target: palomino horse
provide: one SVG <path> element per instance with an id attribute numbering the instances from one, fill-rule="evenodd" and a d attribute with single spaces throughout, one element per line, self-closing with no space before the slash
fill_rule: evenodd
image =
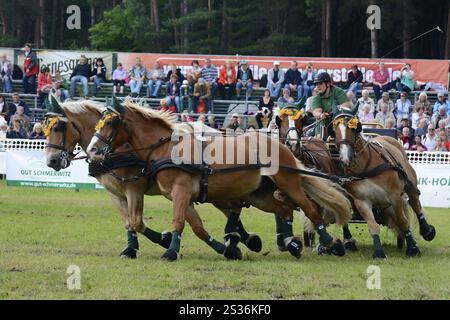
<path id="1" fill-rule="evenodd" d="M 265 173 L 273 181 L 279 190 L 291 198 L 295 204 L 303 209 L 318 230 L 320 243 L 340 255 L 346 253 L 341 242 L 332 238 L 327 232 L 316 203 L 320 204 L 333 212 L 338 223 L 347 223 L 351 214 L 351 204 L 341 193 L 338 186 L 328 181 L 314 177 L 290 172 L 294 170 L 304 170 L 303 166 L 290 152 L 287 148 L 268 136 L 254 132 L 232 137 L 217 137 L 211 141 L 200 143 L 202 149 L 197 150 L 198 143 L 188 134 L 179 139 L 172 139 L 175 127 L 172 118 L 166 113 L 140 107 L 127 101 L 124 106 L 117 103 L 106 112 L 96 127 L 97 131 L 88 147 L 88 154 L 92 160 L 103 160 L 121 145 L 128 141 L 136 152 L 139 158 L 147 163 L 162 193 L 173 201 L 172 241 L 168 250 L 164 253 L 163 258 L 172 261 L 178 258 L 182 232 L 184 227 L 186 208 L 193 201 L 200 199 L 205 202 L 224 201 L 248 201 L 250 196 L 259 186 Z M 263 143 L 270 148 L 270 154 L 279 153 L 274 161 L 282 168 L 287 169 L 273 172 L 261 166 L 259 162 L 252 164 L 252 152 L 259 151 Z M 218 164 L 214 162 L 206 166 L 202 160 L 199 165 L 191 165 L 195 162 L 194 155 L 204 156 L 203 145 L 216 156 L 222 152 L 227 164 Z M 187 147 L 183 151 L 183 158 L 189 163 L 176 164 L 173 155 L 179 140 Z M 243 149 L 243 157 L 238 161 L 238 153 L 242 155 L 238 147 Z M 231 146 L 231 150 L 226 151 L 226 146 Z M 306 194 L 316 202 L 310 201 Z M 143 214 L 135 210 L 134 214 Z"/>
<path id="2" fill-rule="evenodd" d="M 90 100 L 78 102 L 67 102 L 60 105 L 52 96 L 52 103 L 47 106 L 50 111 L 46 116 L 44 123 L 44 131 L 47 137 L 47 165 L 58 171 L 69 166 L 74 157 L 73 153 L 77 143 L 85 150 L 94 132 L 94 128 L 106 108 Z M 141 217 L 134 216 L 128 214 L 133 198 L 134 190 L 138 189 L 147 183 L 146 177 L 141 177 L 135 181 L 124 182 L 110 174 L 105 172 L 100 172 L 94 176 L 106 189 L 119 211 L 128 236 L 128 247 L 119 255 L 126 258 L 136 258 L 139 247 L 136 231 L 140 232 L 153 242 L 159 244 L 167 249 L 171 241 L 171 232 L 158 233 L 147 227 Z M 225 249 L 224 245 L 213 239 L 204 228 L 201 220 L 193 206 L 191 204 L 187 210 L 186 218 L 195 234 L 220 254 L 224 253 Z M 128 165 L 124 167 L 118 167 L 114 169 L 116 176 L 126 177 L 136 175 L 141 168 L 137 165 L 133 166 Z M 155 185 L 147 190 L 146 195 L 161 195 L 159 188 Z"/>
<path id="3" fill-rule="evenodd" d="M 73 157 L 73 150 L 78 142 L 85 151 L 88 141 L 94 133 L 95 124 L 99 121 L 105 108 L 91 101 L 69 102 L 60 105 L 55 101 L 47 107 L 56 110 L 47 115 L 45 126 L 49 141 L 49 148 L 47 149 L 48 165 L 57 170 L 68 166 Z M 127 191 L 136 181 L 121 181 L 119 177 L 135 177 L 144 184 L 147 182 L 147 177 L 139 177 L 135 174 L 142 168 L 135 168 L 128 166 L 124 169 L 119 163 L 111 174 L 111 169 L 96 174 L 96 178 L 103 184 L 110 193 L 113 202 L 117 204 L 129 236 L 129 245 L 121 255 L 125 257 L 136 257 L 136 250 L 138 246 L 136 231 L 141 232 L 144 227 L 144 234 L 155 242 L 159 240 L 158 234 L 143 225 L 142 216 L 133 216 L 130 221 L 128 214 L 128 198 L 132 192 Z M 294 256 L 299 257 L 301 253 L 301 242 L 291 234 L 292 209 L 287 205 L 273 198 L 274 186 L 268 178 L 255 193 L 250 196 L 251 203 L 261 209 L 278 215 L 291 216 L 291 218 L 284 221 L 277 221 L 277 237 L 279 249 L 283 251 L 287 250 Z M 261 240 L 257 235 L 247 233 L 239 218 L 242 207 L 241 203 L 229 203 L 219 202 L 213 204 L 218 208 L 229 218 L 224 232 L 238 234 L 238 240 L 242 242 L 251 250 L 257 252 L 261 251 Z M 239 259 L 242 255 L 237 247 L 225 247 L 210 237 L 204 229 L 201 221 L 193 206 L 189 206 L 186 218 L 197 236 L 211 246 L 219 253 L 223 253 L 228 259 Z M 146 195 L 161 195 L 156 183 L 147 190 Z M 163 233 L 161 244 L 167 248 L 170 243 L 170 233 Z M 185 124 L 180 124 L 187 129 L 193 129 Z M 100 167 L 109 167 L 102 163 Z M 283 241 L 289 238 L 293 238 L 288 241 Z M 232 239 L 236 239 L 236 234 Z"/>
<path id="4" fill-rule="evenodd" d="M 289 112 L 281 112 L 281 117 L 276 118 L 277 124 L 280 129 L 280 136 L 285 137 L 291 147 L 293 152 L 307 163 L 310 163 L 322 171 L 333 174 L 337 174 L 342 171 L 336 164 L 328 150 L 327 145 L 322 140 L 316 139 L 300 140 L 306 120 L 304 112 L 293 111 Z M 415 171 L 408 162 L 406 154 L 401 146 L 396 140 L 389 137 L 381 136 L 372 141 L 376 145 L 369 148 L 380 148 L 379 142 L 381 141 L 382 145 L 388 144 L 397 150 L 394 156 L 401 155 L 398 159 L 402 159 L 396 165 L 405 170 L 407 182 L 404 190 L 408 196 L 410 205 L 414 210 L 419 221 L 421 235 L 425 240 L 430 241 L 435 237 L 435 228 L 427 223 L 422 207 L 419 200 L 419 193 L 417 189 L 417 179 Z M 362 185 L 362 181 L 354 181 L 346 183 L 345 187 L 353 197 L 355 196 L 354 191 Z M 374 257 L 385 257 L 384 253 L 378 244 L 377 235 L 373 241 L 377 243 Z M 349 249 L 347 239 L 351 239 L 351 235 L 348 229 L 344 225 L 344 244 L 346 244 L 346 249 Z M 355 126 L 355 119 L 351 113 L 338 115 L 336 109 L 335 112 L 339 119 L 349 117 L 353 118 L 353 123 L 349 123 L 351 127 Z M 361 134 L 347 135 L 349 137 L 358 138 L 358 142 L 365 141 Z M 371 166 L 364 169 L 367 173 L 371 168 L 375 168 L 376 164 L 366 164 Z M 384 209 L 384 207 L 376 205 L 372 202 L 371 208 Z M 347 130 L 355 130 L 359 128 L 357 123 L 356 128 L 347 128 Z M 404 239 L 403 232 L 401 232 L 398 238 Z M 396 168 L 390 168 L 386 167 L 387 170 L 392 169 L 391 172 L 395 172 Z M 374 223 L 374 219 L 373 212 L 369 215 Z M 359 106 L 355 106 L 352 112 L 356 112 Z M 358 168 L 352 168 L 353 172 L 358 171 Z M 352 177 L 352 172 L 345 172 Z M 409 255 L 414 255 L 414 248 L 412 251 Z M 390 152 L 388 146 L 385 152 Z M 291 123 L 287 121 L 289 115 Z M 366 221 L 367 211 L 365 216 L 362 214 Z M 338 145 L 344 146 L 345 142 Z M 334 124 L 340 124 L 340 120 Z M 384 211 L 385 217 L 388 212 Z M 327 152 L 326 156 L 323 152 Z M 364 171 L 360 167 L 359 170 Z M 340 156 L 342 160 L 342 154 Z"/>

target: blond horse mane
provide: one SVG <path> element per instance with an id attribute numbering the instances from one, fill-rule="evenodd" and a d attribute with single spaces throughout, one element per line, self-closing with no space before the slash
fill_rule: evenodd
<path id="1" fill-rule="evenodd" d="M 149 108 L 143 107 L 138 104 L 134 103 L 129 100 L 125 100 L 124 104 L 125 108 L 133 112 L 133 113 L 137 114 L 146 119 L 153 119 L 160 120 L 168 129 L 173 130 L 176 124 L 177 116 L 172 113 L 167 111 L 163 111 L 155 110 Z"/>
<path id="2" fill-rule="evenodd" d="M 82 101 L 71 101 L 63 103 L 60 104 L 64 111 L 73 114 L 80 114 L 86 112 L 98 113 L 100 115 L 103 113 L 106 108 L 101 104 L 97 102 L 90 100 L 84 100 Z"/>

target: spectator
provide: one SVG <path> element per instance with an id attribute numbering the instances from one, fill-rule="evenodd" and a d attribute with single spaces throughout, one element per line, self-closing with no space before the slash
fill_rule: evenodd
<path id="1" fill-rule="evenodd" d="M 180 86 L 178 82 L 178 78 L 176 74 L 172 74 L 170 78 L 169 82 L 167 85 L 167 96 L 166 98 L 168 107 L 174 104 L 175 104 L 176 108 L 176 112 L 181 112 L 180 90 Z"/>
<path id="2" fill-rule="evenodd" d="M 416 134 L 414 140 L 415 143 L 414 144 L 410 146 L 409 150 L 413 151 L 424 152 L 422 151 L 427 151 L 427 147 L 426 146 L 422 144 L 421 137 L 420 135 Z"/>
<path id="3" fill-rule="evenodd" d="M 4 96 L 0 94 L 0 118 L 7 122 L 9 121 L 9 109 L 8 105 L 5 100 Z"/>
<path id="4" fill-rule="evenodd" d="M 189 95 L 188 104 L 188 109 L 189 113 L 193 113 L 194 111 L 195 104 L 194 103 L 194 87 L 197 82 L 197 80 L 194 74 L 191 73 L 187 75 L 188 97 Z"/>
<path id="5" fill-rule="evenodd" d="M 103 60 L 102 58 L 97 58 L 95 67 L 92 71 L 91 75 L 90 80 L 94 82 L 93 85 L 93 94 L 94 98 L 97 94 L 97 91 L 102 88 L 101 87 L 102 83 L 106 82 L 106 74 L 107 70 Z"/>
<path id="6" fill-rule="evenodd" d="M 68 89 L 70 85 L 68 80 L 67 77 L 63 77 L 58 69 L 55 72 L 55 77 L 53 83 L 53 90 L 55 97 L 61 102 L 65 102 L 67 99 L 71 98 L 70 97 Z"/>
<path id="7" fill-rule="evenodd" d="M 415 133 L 416 135 L 420 135 L 422 137 L 426 135 L 427 133 L 429 123 L 428 118 L 424 118 L 426 117 L 422 118 L 419 121 L 417 129 L 415 129 Z"/>
<path id="8" fill-rule="evenodd" d="M 437 130 L 436 128 L 436 132 L 439 136 L 440 132 L 446 132 L 446 126 L 448 125 L 450 118 L 445 118 L 447 119 L 443 119 L 439 120 Z"/>
<path id="9" fill-rule="evenodd" d="M 418 110 L 418 107 L 420 107 L 423 109 L 424 113 L 431 117 L 432 113 L 432 107 L 430 101 L 429 101 L 426 93 L 425 92 L 421 92 L 419 95 L 419 99 L 414 103 L 415 110 Z"/>
<path id="10" fill-rule="evenodd" d="M 445 96 L 443 92 L 439 92 L 437 96 L 438 98 L 438 99 L 434 105 L 433 108 L 433 114 L 439 113 L 438 112 L 440 107 L 443 106 L 444 106 L 446 115 L 450 115 L 450 103 L 449 101 L 445 99 Z"/>
<path id="11" fill-rule="evenodd" d="M 23 127 L 20 120 L 18 119 L 14 121 L 13 121 L 11 125 L 8 130 L 6 137 L 10 139 L 27 139 L 28 134 L 27 133 L 27 132 Z"/>
<path id="12" fill-rule="evenodd" d="M 411 66 L 408 62 L 402 67 L 401 72 L 401 77 L 399 81 L 397 82 L 396 86 L 398 91 L 403 92 L 409 92 L 414 90 L 414 80 L 415 74 L 413 70 L 412 71 Z"/>
<path id="13" fill-rule="evenodd" d="M 17 110 L 18 106 L 23 106 L 25 115 L 29 115 L 30 113 L 29 108 L 26 102 L 20 99 L 20 97 L 18 93 L 13 93 L 12 96 L 12 102 L 10 103 L 8 108 L 9 112 L 9 118 L 15 114 Z"/>
<path id="14" fill-rule="evenodd" d="M 23 128 L 28 132 L 30 128 L 31 119 L 25 114 L 24 113 L 24 107 L 20 105 L 19 105 L 14 115 L 11 116 L 10 122 L 10 126 L 12 126 L 14 122 L 14 121 L 18 120 L 20 121 Z"/>
<path id="15" fill-rule="evenodd" d="M 194 122 L 194 119 L 189 115 L 187 110 L 184 110 L 181 115 L 181 122 Z M 189 75 L 193 76 L 193 74 L 188 74 L 189 77 Z"/>
<path id="16" fill-rule="evenodd" d="M 308 97 L 312 95 L 312 92 L 314 88 L 314 84 L 313 82 L 317 72 L 313 67 L 313 63 L 309 62 L 306 67 L 305 71 L 303 72 L 302 77 L 304 88 L 304 92 L 306 88 L 307 89 L 306 93 Z M 305 94 L 305 93 L 306 92 L 302 93 Z"/>
<path id="17" fill-rule="evenodd" d="M 274 101 L 272 97 L 270 95 L 270 91 L 267 87 L 264 91 L 264 95 L 260 98 L 258 107 L 258 111 L 255 117 L 259 129 L 263 128 L 262 118 L 267 119 L 268 119 L 269 123 L 272 120 Z"/>
<path id="18" fill-rule="evenodd" d="M 395 119 L 389 118 L 388 119 L 387 117 L 386 122 L 385 128 L 388 129 L 395 129 Z"/>
<path id="19" fill-rule="evenodd" d="M 413 137 L 415 133 L 413 129 L 412 129 L 410 125 L 409 120 L 408 118 L 403 118 L 402 120 L 401 118 L 401 123 L 398 129 L 399 134 L 401 134 L 403 129 L 403 128 L 407 127 L 409 130 L 411 141 L 413 140 Z"/>
<path id="20" fill-rule="evenodd" d="M 433 128 L 438 128 L 439 122 L 442 121 L 446 121 L 448 117 L 446 113 L 446 110 L 444 105 L 441 105 L 439 108 L 437 113 L 433 114 L 432 118 L 431 119 L 431 124 L 435 127 Z M 445 125 L 444 126 L 445 128 Z"/>
<path id="21" fill-rule="evenodd" d="M 384 92 L 388 92 L 390 88 L 389 75 L 389 74 L 385 69 L 384 63 L 380 61 L 379 65 L 379 69 L 378 70 L 374 72 L 373 84 L 373 88 L 375 95 L 376 101 L 379 101 L 381 98 L 381 93 Z"/>
<path id="22" fill-rule="evenodd" d="M 43 132 L 41 123 L 35 123 L 35 126 L 34 124 L 33 129 L 29 136 L 29 139 L 42 139 L 42 140 L 46 139 L 45 135 Z"/>
<path id="23" fill-rule="evenodd" d="M 87 63 L 87 58 L 83 55 L 81 55 L 79 62 L 74 69 L 70 78 L 71 79 L 70 86 L 70 96 L 73 97 L 75 96 L 75 91 L 76 83 L 80 81 L 83 87 L 83 95 L 86 99 L 88 95 L 88 79 L 89 79 L 91 75 L 91 71 L 90 67 Z"/>
<path id="24" fill-rule="evenodd" d="M 201 77 L 208 83 L 211 89 L 211 98 L 214 99 L 218 86 L 217 80 L 218 78 L 218 73 L 217 69 L 211 62 L 210 58 L 206 58 L 205 61 L 205 65 L 202 69 L 201 73 Z"/>
<path id="25" fill-rule="evenodd" d="M 284 87 L 282 96 L 277 100 L 277 102 L 284 103 L 293 103 L 294 101 L 294 100 L 290 95 L 290 90 L 285 88 Z"/>
<path id="26" fill-rule="evenodd" d="M 238 71 L 237 78 L 237 83 L 236 87 L 237 99 L 240 100 L 240 94 L 242 89 L 245 88 L 246 90 L 246 101 L 251 96 L 253 88 L 253 77 L 251 69 L 249 68 L 246 60 L 242 60 L 240 64 L 240 67 Z"/>
<path id="27" fill-rule="evenodd" d="M 206 119 L 205 115 L 202 114 L 198 116 L 197 121 L 198 122 L 202 124 L 205 124 Z"/>
<path id="28" fill-rule="evenodd" d="M 140 92 L 143 85 L 146 72 L 145 68 L 142 64 L 141 58 L 136 56 L 135 65 L 129 70 L 128 74 L 130 79 L 130 87 L 131 93 L 129 94 L 133 97 L 136 97 L 140 95 Z"/>
<path id="29" fill-rule="evenodd" d="M 235 69 L 230 60 L 225 61 L 225 65 L 221 67 L 218 83 L 218 89 L 221 95 L 222 99 L 225 99 L 225 90 L 228 86 L 228 94 L 227 96 L 230 101 L 235 91 L 237 79 L 236 81 L 236 73 Z"/>
<path id="30" fill-rule="evenodd" d="M 390 99 L 389 94 L 388 92 L 383 92 L 380 100 L 378 100 L 377 105 L 377 112 L 379 112 L 381 110 L 380 105 L 381 107 L 381 103 L 386 103 L 388 106 L 388 112 L 394 112 L 395 106 L 394 107 L 394 102 Z"/>
<path id="31" fill-rule="evenodd" d="M 170 67 L 170 69 L 167 74 L 166 80 L 169 82 L 172 75 L 173 74 L 177 75 L 177 81 L 180 86 L 181 86 L 181 84 L 185 78 L 181 72 L 181 68 L 177 68 L 176 64 L 171 64 Z"/>
<path id="32" fill-rule="evenodd" d="M 405 92 L 401 92 L 400 95 L 400 99 L 397 99 L 395 107 L 396 111 L 397 123 L 398 128 L 400 125 L 401 120 L 405 118 L 409 119 L 411 108 L 411 103 L 409 99 L 407 99 L 407 95 Z"/>
<path id="33" fill-rule="evenodd" d="M 169 103 L 167 98 L 164 98 L 160 100 L 160 104 L 157 108 L 158 111 L 162 111 L 167 112 L 169 111 L 173 113 L 177 113 L 177 109 L 176 108 L 173 104 L 171 106 Z"/>
<path id="34" fill-rule="evenodd" d="M 241 118 L 238 113 L 234 113 L 231 118 L 230 123 L 227 127 L 229 129 L 231 129 L 235 131 L 239 129 L 242 130 L 244 129 L 242 125 L 242 121 Z"/>
<path id="35" fill-rule="evenodd" d="M 284 81 L 284 77 L 285 75 L 284 71 L 280 68 L 280 62 L 278 61 L 274 61 L 273 64 L 273 68 L 269 69 L 267 78 L 268 82 L 267 87 L 270 90 L 270 94 L 272 98 L 277 99 L 280 93 L 281 88 Z"/>
<path id="36" fill-rule="evenodd" d="M 152 98 L 156 98 L 158 95 L 160 88 L 163 83 L 164 77 L 164 71 L 161 67 L 158 61 L 153 62 L 153 68 L 147 71 L 147 76 L 146 76 L 148 80 L 147 85 L 148 85 L 147 92 L 147 97 Z"/>
<path id="37" fill-rule="evenodd" d="M 365 104 L 362 108 L 358 115 L 358 119 L 359 118 L 361 122 L 370 122 L 374 121 L 374 115 L 372 111 L 371 112 L 371 107 L 369 104 Z"/>
<path id="38" fill-rule="evenodd" d="M 4 93 L 11 93 L 12 91 L 12 76 L 13 68 L 12 64 L 7 58 L 6 54 L 2 53 L 0 53 L 0 83 L 2 83 Z"/>
<path id="39" fill-rule="evenodd" d="M 435 132 L 435 128 L 430 124 L 427 129 L 427 134 L 423 136 L 422 140 L 422 144 L 423 144 L 426 146 L 427 150 L 433 150 L 435 146 L 436 142 L 435 143 L 436 136 Z"/>
<path id="40" fill-rule="evenodd" d="M 395 121 L 395 118 L 393 113 L 388 111 L 388 104 L 384 102 L 382 102 L 380 108 L 382 109 L 376 114 L 375 121 L 376 121 L 383 125 L 385 128 L 387 125 L 387 123 L 386 123 L 388 119 L 393 119 L 391 120 Z"/>
<path id="41" fill-rule="evenodd" d="M 296 91 L 297 93 L 297 99 L 301 99 L 303 97 L 307 97 L 309 88 L 305 84 L 305 88 L 304 89 L 302 75 L 300 71 L 298 69 L 298 65 L 296 61 L 292 61 L 291 63 L 291 67 L 286 71 L 284 79 L 285 87 L 285 88 L 290 90 L 291 91 Z"/>
<path id="42" fill-rule="evenodd" d="M 314 96 L 316 96 L 318 92 L 315 88 L 314 88 L 312 92 L 312 94 L 311 96 L 307 98 L 305 105 L 305 112 L 309 112 L 311 111 L 312 113 L 312 103 Z"/>
<path id="43" fill-rule="evenodd" d="M 191 63 L 192 69 L 193 70 L 189 73 L 192 74 L 196 82 L 201 76 L 201 73 L 202 69 L 199 64 L 199 61 L 197 60 L 193 60 Z"/>
<path id="44" fill-rule="evenodd" d="M 38 66 L 38 61 L 36 53 L 33 49 L 32 44 L 26 43 L 23 49 L 25 55 L 24 66 L 24 72 L 25 74 L 23 78 L 23 88 L 25 94 L 36 94 L 36 77 L 39 71 Z"/>
<path id="45" fill-rule="evenodd" d="M 374 114 L 375 110 L 375 104 L 373 99 L 369 97 L 369 91 L 365 89 L 366 90 L 362 90 L 362 94 L 361 98 L 358 99 L 360 111 L 363 106 L 368 105 L 370 106 L 370 113 Z"/>
<path id="46" fill-rule="evenodd" d="M 197 113 L 208 113 L 211 109 L 212 98 L 211 97 L 211 88 L 209 84 L 205 79 L 201 78 L 200 78 L 196 84 L 194 86 L 194 91 L 193 95 L 194 107 L 195 108 Z"/>
<path id="47" fill-rule="evenodd" d="M 401 132 L 400 139 L 405 150 L 408 150 L 412 144 L 412 141 L 410 135 L 410 129 L 407 127 L 403 127 Z"/>
<path id="48" fill-rule="evenodd" d="M 122 94 L 124 93 L 124 87 L 127 74 L 124 68 L 123 67 L 122 63 L 118 62 L 117 66 L 112 75 L 113 85 L 113 94 L 119 93 Z"/>
<path id="49" fill-rule="evenodd" d="M 46 97 L 48 97 L 49 92 L 52 90 L 53 86 L 53 81 L 52 77 L 50 73 L 50 69 L 46 66 L 44 64 L 41 68 L 38 78 L 38 89 L 37 89 L 39 97 L 39 104 L 41 108 L 45 108 L 44 102 Z"/>
<path id="50" fill-rule="evenodd" d="M 411 127 L 416 130 L 419 125 L 419 123 L 420 119 L 424 118 L 429 119 L 429 118 L 424 112 L 424 111 L 423 107 L 419 105 L 416 110 L 412 113 L 411 118 Z"/>
<path id="51" fill-rule="evenodd" d="M 363 77 L 363 73 L 359 70 L 357 64 L 353 65 L 351 71 L 348 73 L 347 78 L 347 87 L 348 87 L 347 91 L 352 91 L 353 93 L 353 101 L 352 99 L 353 104 L 356 104 L 356 101 L 357 91 L 362 89 Z"/>
<path id="52" fill-rule="evenodd" d="M 446 152 L 448 151 L 446 147 L 440 137 L 437 136 L 435 139 L 435 147 L 430 151 L 442 152 Z"/>
<path id="53" fill-rule="evenodd" d="M 183 80 L 183 82 L 180 88 L 180 92 L 181 106 L 184 113 L 184 110 L 188 110 L 190 111 L 192 110 L 191 101 L 191 96 L 193 96 L 193 91 L 189 90 L 192 88 L 189 85 L 189 81 L 187 80 Z M 188 74 L 188 77 L 192 77 L 192 74 Z"/>
<path id="54" fill-rule="evenodd" d="M 347 91 L 346 94 L 348 101 L 349 101 L 353 104 L 351 105 L 355 104 L 352 102 L 357 99 L 354 99 L 354 93 L 351 91 Z"/>
<path id="55" fill-rule="evenodd" d="M 208 122 L 207 123 L 208 126 L 214 129 L 220 129 L 220 125 L 216 122 L 215 117 L 216 116 L 210 115 L 207 118 Z"/>
<path id="56" fill-rule="evenodd" d="M 7 138 L 8 130 L 8 126 L 6 122 L 1 122 L 0 125 L 0 140 L 5 139 Z"/>
<path id="57" fill-rule="evenodd" d="M 450 144 L 449 137 L 446 132 L 447 131 L 440 131 L 438 135 L 438 137 L 442 140 L 442 144 L 444 145 L 448 152 L 449 150 L 450 152 Z"/>

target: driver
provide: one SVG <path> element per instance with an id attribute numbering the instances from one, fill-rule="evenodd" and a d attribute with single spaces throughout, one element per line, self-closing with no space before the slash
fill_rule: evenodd
<path id="1" fill-rule="evenodd" d="M 323 140 L 327 140 L 329 134 L 332 129 L 329 125 L 331 121 L 330 117 L 333 110 L 333 105 L 342 108 L 352 108 L 352 102 L 348 100 L 345 91 L 338 87 L 332 85 L 330 75 L 326 72 L 322 72 L 317 74 L 314 80 L 315 88 L 319 94 L 313 97 L 311 108 L 312 109 L 312 113 L 316 120 L 324 120 L 316 126 L 314 135 L 319 137 Z"/>

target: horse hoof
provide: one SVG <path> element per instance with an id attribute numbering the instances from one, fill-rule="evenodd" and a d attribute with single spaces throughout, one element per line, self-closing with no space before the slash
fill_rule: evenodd
<path id="1" fill-rule="evenodd" d="M 329 255 L 332 253 L 326 248 L 328 247 L 326 247 L 321 244 L 319 244 L 316 249 L 317 251 L 317 255 Z"/>
<path id="2" fill-rule="evenodd" d="M 277 233 L 277 240 L 276 238 L 277 246 L 279 251 L 283 252 L 287 251 L 287 249 L 283 239 L 283 234 L 279 233 L 278 235 Z"/>
<path id="3" fill-rule="evenodd" d="M 412 247 L 408 247 L 406 251 L 406 255 L 409 257 L 417 257 L 421 255 L 421 253 L 418 247 L 416 246 Z"/>
<path id="4" fill-rule="evenodd" d="M 226 248 L 223 254 L 224 254 L 225 258 L 229 260 L 242 260 L 242 253 L 239 247 L 235 246 L 237 247 L 226 247 Z"/>
<path id="5" fill-rule="evenodd" d="M 166 251 L 161 257 L 162 260 L 168 261 L 170 262 L 175 261 L 179 258 L 178 253 L 174 250 L 170 249 Z"/>
<path id="6" fill-rule="evenodd" d="M 352 238 L 350 239 L 344 239 L 344 246 L 345 250 L 351 251 L 354 252 L 358 251 L 358 249 L 356 245 L 356 240 Z"/>
<path id="7" fill-rule="evenodd" d="M 333 255 L 340 256 L 344 256 L 345 254 L 345 248 L 341 240 L 337 239 L 334 242 L 333 240 L 333 244 L 329 250 Z"/>
<path id="8" fill-rule="evenodd" d="M 260 252 L 262 249 L 262 242 L 261 238 L 257 235 L 252 233 L 244 244 L 246 245 L 248 249 L 254 252 Z"/>
<path id="9" fill-rule="evenodd" d="M 430 225 L 430 228 L 426 231 L 429 231 L 425 234 L 421 234 L 424 240 L 428 241 L 432 241 L 434 238 L 436 234 L 436 231 L 433 225 Z"/>
<path id="10" fill-rule="evenodd" d="M 138 250 L 130 247 L 125 248 L 120 254 L 120 257 L 126 259 L 136 259 L 138 255 Z"/>
<path id="11" fill-rule="evenodd" d="M 375 250 L 372 256 L 373 256 L 373 259 L 386 259 L 387 257 L 384 252 L 383 250 Z"/>
<path id="12" fill-rule="evenodd" d="M 166 249 L 168 249 L 170 246 L 172 238 L 172 233 L 170 232 L 162 232 L 161 235 L 161 239 L 159 243 L 159 245 L 160 245 Z"/>
<path id="13" fill-rule="evenodd" d="M 292 241 L 288 243 L 287 248 L 290 254 L 295 257 L 298 258 L 300 258 L 302 253 L 303 247 L 301 240 L 297 237 L 294 237 Z"/>

